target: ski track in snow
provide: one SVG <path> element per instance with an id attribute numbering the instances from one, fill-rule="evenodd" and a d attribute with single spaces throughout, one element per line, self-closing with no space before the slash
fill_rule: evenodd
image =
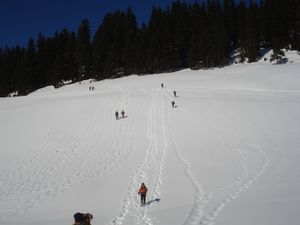
<path id="1" fill-rule="evenodd" d="M 96 176 L 105 174 L 113 171 L 121 167 L 129 160 L 134 148 L 128 146 L 132 146 L 134 142 L 135 132 L 130 123 L 129 124 L 124 121 L 116 121 L 114 128 L 114 130 L 109 131 L 109 135 L 119 137 L 117 138 L 112 138 L 111 142 L 105 143 L 107 144 L 103 147 L 101 144 L 101 148 L 106 149 L 103 155 L 97 161 L 92 167 L 98 171 L 91 176 Z M 117 104 L 119 109 L 125 109 L 129 103 L 129 91 L 118 88 L 122 93 L 122 100 Z M 115 114 L 112 111 L 111 115 Z"/>
<path id="2" fill-rule="evenodd" d="M 244 192 L 248 189 L 263 176 L 269 165 L 270 158 L 265 150 L 261 147 L 250 143 L 247 138 L 241 135 L 241 132 L 237 131 L 227 131 L 222 128 L 209 125 L 214 129 L 223 132 L 231 132 L 236 139 L 236 143 L 231 144 L 231 149 L 241 156 L 242 156 L 238 164 L 241 171 L 241 175 L 236 178 L 234 182 L 227 185 L 218 189 L 218 192 L 228 189 L 230 193 L 226 195 L 223 199 L 219 200 L 212 210 L 209 211 L 205 210 L 205 206 L 209 204 L 211 200 L 216 193 L 211 193 L 204 198 L 200 197 L 197 203 L 195 199 L 194 205 L 187 220 L 186 220 L 184 224 L 196 224 L 215 225 L 214 221 L 217 217 L 229 204 L 240 196 Z M 250 163 L 247 156 L 253 151 L 258 153 L 260 158 L 263 162 L 257 170 L 251 176 L 249 173 L 249 169 L 247 163 Z M 189 163 L 185 160 L 180 152 L 176 146 L 176 150 L 183 163 L 185 164 L 186 170 L 189 168 Z M 200 116 L 180 108 L 180 112 L 181 111 L 188 114 L 193 117 L 202 120 Z M 220 113 L 221 118 L 226 121 L 230 124 L 230 121 L 225 117 L 225 113 Z M 166 96 L 168 97 L 168 101 L 173 98 Z M 191 177 L 192 179 L 192 175 L 187 175 Z M 167 91 L 171 94 L 170 90 Z"/>
<path id="3" fill-rule="evenodd" d="M 108 142 L 102 142 L 96 144 L 103 149 L 105 149 L 101 155 L 101 158 L 96 160 L 91 164 L 89 160 L 89 167 L 87 177 L 93 177 L 110 173 L 119 168 L 125 165 L 132 155 L 135 149 L 134 144 L 136 132 L 131 123 L 125 122 L 129 120 L 120 121 L 120 118 L 115 124 L 109 131 L 105 132 L 107 136 L 115 136 L 119 138 L 110 138 Z M 122 93 L 122 99 L 117 105 L 117 109 L 124 109 L 126 112 L 127 105 L 130 104 L 130 98 L 128 90 L 124 90 L 119 87 L 114 87 Z M 113 116 L 115 109 L 112 109 L 110 113 Z"/>
<path id="4" fill-rule="evenodd" d="M 154 167 L 156 171 L 154 178 L 150 181 L 153 185 L 153 198 L 156 199 L 160 196 L 160 185 L 162 182 L 162 177 L 163 169 L 165 161 L 167 144 L 166 139 L 165 130 L 163 122 L 164 106 L 159 104 L 159 93 L 157 90 L 151 91 L 142 90 L 143 93 L 151 98 L 150 106 L 149 107 L 147 117 L 147 128 L 146 135 L 148 141 L 143 160 L 132 177 L 126 196 L 123 202 L 123 205 L 117 216 L 112 219 L 110 223 L 112 225 L 119 225 L 123 223 L 127 215 L 132 215 L 136 225 L 152 225 L 153 223 L 151 219 L 148 215 L 148 211 L 153 205 L 149 205 L 142 207 L 140 206 L 138 197 L 137 197 L 137 190 L 140 184 L 143 182 L 147 183 L 149 181 L 149 177 L 147 176 L 147 172 Z M 159 138 L 158 134 L 159 130 L 162 130 L 163 138 L 162 143 L 159 143 Z"/>
<path id="5" fill-rule="evenodd" d="M 212 211 L 207 212 L 202 219 L 200 224 L 204 224 L 213 225 L 214 221 L 217 217 L 229 204 L 240 196 L 244 192 L 248 189 L 262 177 L 269 166 L 270 158 L 266 151 L 262 147 L 251 144 L 245 136 L 242 136 L 240 130 L 231 130 L 232 134 L 236 137 L 236 143 L 232 144 L 231 147 L 233 151 L 242 156 L 240 161 L 238 164 L 241 170 L 241 175 L 236 178 L 234 182 L 222 188 L 219 188 L 219 192 L 225 189 L 229 189 L 231 192 L 225 196 L 222 200 L 219 201 Z M 250 174 L 248 165 L 250 162 L 253 163 L 253 161 L 248 160 L 250 154 L 253 154 L 253 151 L 257 153 L 262 162 L 257 170 L 251 174 Z M 230 125 L 231 123 L 229 119 L 227 119 L 224 112 L 219 113 L 224 122 L 225 120 Z"/>
<path id="6" fill-rule="evenodd" d="M 195 192 L 194 198 L 194 202 L 189 214 L 184 222 L 184 225 L 194 225 L 199 224 L 204 212 L 204 207 L 208 202 L 208 197 L 205 193 L 202 187 L 202 186 L 194 174 L 193 174 L 190 163 L 185 159 L 181 151 L 176 142 L 174 137 L 173 130 L 171 127 L 170 117 L 170 113 L 169 111 L 166 115 L 167 119 L 166 118 L 167 123 L 169 138 L 171 142 L 171 145 L 172 149 L 175 149 L 176 154 L 182 164 L 185 171 L 185 173 L 193 188 Z M 172 99 L 169 95 L 165 94 L 164 95 L 166 100 L 164 104 L 168 104 Z M 170 92 L 169 88 L 168 90 L 167 88 L 168 92 Z"/>

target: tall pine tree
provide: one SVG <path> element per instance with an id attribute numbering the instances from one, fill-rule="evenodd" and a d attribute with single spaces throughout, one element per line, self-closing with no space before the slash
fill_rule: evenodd
<path id="1" fill-rule="evenodd" d="M 90 52 L 90 44 L 91 39 L 90 30 L 90 25 L 88 19 L 84 19 L 81 23 L 78 29 L 77 33 L 76 54 L 76 59 L 78 67 L 78 78 L 79 82 L 82 78 L 89 78 L 90 76 Z"/>

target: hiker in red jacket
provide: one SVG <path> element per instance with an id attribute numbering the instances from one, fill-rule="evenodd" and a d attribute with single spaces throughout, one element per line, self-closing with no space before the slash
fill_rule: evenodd
<path id="1" fill-rule="evenodd" d="M 148 190 L 144 183 L 142 183 L 138 193 L 139 194 L 141 195 L 141 204 L 144 205 L 145 205 L 146 201 L 146 195 Z"/>

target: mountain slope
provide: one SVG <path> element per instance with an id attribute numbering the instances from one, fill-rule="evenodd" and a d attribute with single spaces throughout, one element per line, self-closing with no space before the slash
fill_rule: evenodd
<path id="1" fill-rule="evenodd" d="M 175 225 L 192 224 L 235 224 L 294 225 L 300 218 L 297 208 L 299 201 L 299 172 L 300 94 L 299 57 L 295 53 L 289 63 L 282 65 L 271 65 L 263 61 L 257 63 L 237 65 L 206 71 L 194 71 L 186 70 L 174 73 L 138 77 L 134 76 L 92 83 L 86 81 L 54 89 L 50 87 L 42 89 L 26 97 L 0 99 L 0 155 L 0 220 L 3 225 L 71 224 L 76 211 L 93 213 L 94 217 L 93 224 L 149 224 Z M 146 207 L 140 206 L 137 192 L 141 182 L 145 182 L 149 190 Z M 125 109 L 126 118 L 116 120 L 113 113 Z M 95 86 L 95 91 L 89 91 L 89 85 Z M 178 97 L 173 98 L 173 90 L 177 91 Z M 171 107 L 171 100 L 175 101 L 176 108 Z M 159 86 L 164 81 L 165 89 Z"/>

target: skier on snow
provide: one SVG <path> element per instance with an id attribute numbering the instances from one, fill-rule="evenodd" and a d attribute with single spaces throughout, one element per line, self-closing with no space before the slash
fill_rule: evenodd
<path id="1" fill-rule="evenodd" d="M 142 183 L 138 193 L 139 194 L 141 195 L 141 205 L 145 205 L 146 201 L 146 195 L 148 190 L 144 183 Z"/>
<path id="2" fill-rule="evenodd" d="M 118 111 L 115 112 L 116 120 L 118 120 L 119 119 L 119 115 Z"/>
<path id="3" fill-rule="evenodd" d="M 172 108 L 176 107 L 175 106 L 175 102 L 173 101 L 170 103 L 172 104 Z"/>

